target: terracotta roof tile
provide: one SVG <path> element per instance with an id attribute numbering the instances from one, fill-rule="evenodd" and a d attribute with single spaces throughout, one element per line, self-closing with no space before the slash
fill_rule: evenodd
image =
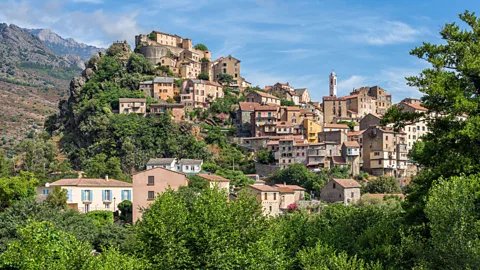
<path id="1" fill-rule="evenodd" d="M 290 185 L 278 184 L 273 185 L 276 187 L 287 187 L 293 190 L 303 191 L 307 190 L 306 189 L 297 185 Z"/>
<path id="2" fill-rule="evenodd" d="M 332 156 L 333 163 L 336 164 L 344 165 L 347 164 L 345 160 L 342 156 Z"/>
<path id="3" fill-rule="evenodd" d="M 345 129 L 349 129 L 348 125 L 344 124 L 330 124 L 326 123 L 325 125 L 324 123 L 324 128 L 332 128 Z"/>
<path id="4" fill-rule="evenodd" d="M 240 109 L 243 111 L 252 111 L 254 110 L 256 106 L 260 106 L 260 104 L 255 102 L 239 102 Z"/>
<path id="5" fill-rule="evenodd" d="M 366 130 L 362 130 L 358 131 L 352 131 L 347 134 L 347 136 L 355 136 L 362 135 L 365 131 Z"/>
<path id="6" fill-rule="evenodd" d="M 249 185 L 250 188 L 258 190 L 264 192 L 279 192 L 279 191 L 276 187 L 272 187 L 267 185 Z"/>
<path id="7" fill-rule="evenodd" d="M 132 187 L 132 184 L 130 183 L 125 182 L 113 179 L 109 179 L 108 182 L 106 179 L 98 178 L 74 178 L 70 179 L 61 179 L 57 181 L 50 184 L 52 186 L 74 186 L 97 187 Z"/>
<path id="8" fill-rule="evenodd" d="M 279 100 L 279 98 L 275 96 L 268 93 L 262 92 L 260 91 L 256 91 L 254 92 L 263 97 L 276 99 Z"/>
<path id="9" fill-rule="evenodd" d="M 119 102 L 121 103 L 126 102 L 141 102 L 145 103 L 146 101 L 146 99 L 142 98 L 119 98 Z"/>
<path id="10" fill-rule="evenodd" d="M 254 110 L 257 111 L 277 111 L 278 106 L 270 106 L 266 105 L 268 106 L 256 106 Z"/>
<path id="11" fill-rule="evenodd" d="M 231 181 L 227 179 L 217 175 L 211 174 L 197 174 L 197 176 L 198 176 L 212 182 L 229 182 Z"/>
<path id="12" fill-rule="evenodd" d="M 352 147 L 359 148 L 360 146 L 358 142 L 356 141 L 346 141 L 342 142 L 344 143 L 346 147 Z"/>
<path id="13" fill-rule="evenodd" d="M 332 180 L 339 184 L 341 186 L 345 188 L 360 188 L 361 186 L 358 182 L 352 179 L 339 179 L 333 178 Z"/>

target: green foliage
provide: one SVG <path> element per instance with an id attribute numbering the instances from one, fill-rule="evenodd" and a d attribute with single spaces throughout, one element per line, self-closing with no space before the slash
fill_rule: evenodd
<path id="1" fill-rule="evenodd" d="M 154 31 L 151 32 L 151 33 L 147 35 L 149 39 L 153 40 L 154 41 L 158 40 L 157 39 L 157 33 Z"/>
<path id="2" fill-rule="evenodd" d="M 128 200 L 125 200 L 118 204 L 118 210 L 121 211 L 120 215 L 120 219 L 123 220 L 128 223 L 132 223 L 132 213 L 133 207 L 132 202 Z"/>
<path id="3" fill-rule="evenodd" d="M 49 65 L 42 64 L 31 62 L 22 62 L 19 66 L 23 69 L 27 68 L 35 70 L 40 75 L 46 75 L 55 78 L 63 80 L 69 80 L 73 77 L 78 75 L 81 73 L 81 69 L 74 65 L 69 67 L 56 67 Z M 28 83 L 25 83 L 25 86 L 28 86 Z"/>
<path id="4" fill-rule="evenodd" d="M 357 256 L 350 257 L 344 252 L 337 253 L 334 249 L 328 246 L 324 246 L 319 243 L 313 248 L 308 248 L 299 252 L 299 263 L 302 269 L 309 270 L 344 270 L 348 269 L 352 270 L 383 269 L 380 264 L 376 263 L 369 264 L 364 262 L 364 260 L 356 258 Z"/>
<path id="5" fill-rule="evenodd" d="M 338 121 L 337 124 L 346 124 L 350 129 L 351 130 L 353 131 L 356 125 L 354 121 Z"/>
<path id="6" fill-rule="evenodd" d="M 230 185 L 235 187 L 237 188 L 246 186 L 254 183 L 254 180 L 253 180 L 246 176 L 244 174 L 242 171 L 226 169 L 219 169 L 214 173 L 225 178 L 231 180 Z"/>
<path id="7" fill-rule="evenodd" d="M 175 75 L 174 74 L 172 70 L 171 70 L 169 66 L 162 66 L 159 64 L 161 66 L 157 66 L 156 68 L 161 71 L 162 71 L 167 75 L 171 77 Z"/>
<path id="8" fill-rule="evenodd" d="M 430 247 L 426 254 L 427 258 L 435 258 L 429 260 L 429 268 L 434 269 L 478 269 L 480 266 L 480 240 L 478 237 L 478 224 L 480 217 L 480 213 L 478 210 L 480 199 L 480 175 L 476 175 L 453 177 L 446 179 L 442 178 L 431 189 L 425 209 L 426 215 L 430 221 L 429 225 L 431 229 L 431 236 L 428 247 Z"/>
<path id="9" fill-rule="evenodd" d="M 62 208 L 62 209 L 67 207 L 66 202 L 68 197 L 66 189 L 63 189 L 59 186 L 55 186 L 52 191 L 48 194 L 45 202 L 53 207 Z"/>
<path id="10" fill-rule="evenodd" d="M 87 213 L 86 216 L 89 218 L 91 218 L 96 227 L 103 227 L 108 225 L 113 224 L 114 220 L 113 212 L 105 210 L 95 210 Z"/>
<path id="11" fill-rule="evenodd" d="M 214 172 L 218 169 L 218 165 L 214 163 L 206 162 L 204 162 L 202 166 L 202 170 L 206 170 L 205 171 L 213 173 Z"/>
<path id="12" fill-rule="evenodd" d="M 132 53 L 129 58 L 127 64 L 127 71 L 130 73 L 153 74 L 154 68 L 153 64 L 145 58 L 142 54 Z"/>
<path id="13" fill-rule="evenodd" d="M 197 176 L 190 176 L 189 178 L 188 187 L 195 191 L 195 192 L 199 192 L 208 188 L 210 188 L 209 186 L 209 182 L 205 179 L 201 177 Z"/>
<path id="14" fill-rule="evenodd" d="M 281 102 L 281 106 L 296 106 L 294 102 L 290 100 L 283 100 L 282 98 Z"/>
<path id="15" fill-rule="evenodd" d="M 201 62 L 204 63 L 209 63 L 210 61 L 210 60 L 204 57 L 202 59 L 201 57 Z"/>
<path id="16" fill-rule="evenodd" d="M 224 85 L 226 85 L 229 86 L 233 79 L 233 76 L 229 74 L 223 73 L 219 75 L 218 81 L 222 83 Z"/>
<path id="17" fill-rule="evenodd" d="M 13 163 L 8 159 L 4 150 L 0 149 L 0 178 L 9 176 L 12 172 Z"/>
<path id="18" fill-rule="evenodd" d="M 140 250 L 149 261 L 154 269 L 284 269 L 284 259 L 280 249 L 273 245 L 275 241 L 264 232 L 270 225 L 261 214 L 259 205 L 254 198 L 245 193 L 241 193 L 235 201 L 227 202 L 224 194 L 216 190 L 207 189 L 193 201 L 187 204 L 188 199 L 170 190 L 161 194 L 144 214 L 142 219 L 137 225 Z M 232 239 L 242 239 L 242 241 L 232 241 Z"/>
<path id="19" fill-rule="evenodd" d="M 369 181 L 363 189 L 363 193 L 379 193 L 396 194 L 400 194 L 401 192 L 401 188 L 400 188 L 398 180 L 394 177 L 383 176 L 379 176 L 374 180 Z"/>
<path id="20" fill-rule="evenodd" d="M 209 80 L 209 75 L 205 73 L 201 73 L 199 74 L 198 75 L 198 79 L 203 80 Z"/>
<path id="21" fill-rule="evenodd" d="M 196 44 L 194 47 L 196 50 L 205 51 L 209 50 L 208 49 L 206 45 L 199 43 L 200 44 Z"/>
<path id="22" fill-rule="evenodd" d="M 256 152 L 256 157 L 258 162 L 262 164 L 269 164 L 275 161 L 274 155 L 273 152 L 265 150 L 260 150 Z"/>
<path id="23" fill-rule="evenodd" d="M 119 179 L 121 180 L 126 178 L 122 171 L 120 167 L 120 161 L 118 158 L 114 157 L 107 159 L 107 155 L 102 153 L 97 155 L 94 157 L 88 160 L 84 163 L 85 172 L 88 178 L 104 178 L 107 176 L 114 179 Z"/>
<path id="24" fill-rule="evenodd" d="M 369 180 L 367 179 L 371 176 L 366 172 L 362 171 L 360 171 L 356 178 L 359 180 Z"/>
<path id="25" fill-rule="evenodd" d="M 106 55 L 112 57 L 119 56 L 123 54 L 123 49 L 120 45 L 116 44 L 112 44 L 106 51 Z"/>
<path id="26" fill-rule="evenodd" d="M 36 193 L 36 187 L 39 181 L 34 177 L 32 173 L 25 172 L 21 172 L 19 176 L 13 176 L 0 178 L 0 210 L 9 207 L 14 203 L 21 200 L 26 199 L 33 199 Z"/>

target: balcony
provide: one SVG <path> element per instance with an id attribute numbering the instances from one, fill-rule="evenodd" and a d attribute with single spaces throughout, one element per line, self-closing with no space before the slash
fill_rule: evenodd
<path id="1" fill-rule="evenodd" d="M 347 148 L 347 155 L 350 156 L 358 156 L 359 154 L 359 148 Z"/>
<path id="2" fill-rule="evenodd" d="M 397 147 L 396 148 L 397 152 L 402 153 L 407 153 L 408 149 L 407 151 L 407 145 L 405 144 L 397 144 Z"/>
<path id="3" fill-rule="evenodd" d="M 370 154 L 370 158 L 371 160 L 386 159 L 396 159 L 396 153 L 392 151 L 372 151 Z"/>
<path id="4" fill-rule="evenodd" d="M 374 160 L 370 161 L 371 168 L 374 169 L 382 168 L 385 169 L 396 169 L 396 164 L 389 164 L 389 162 L 385 160 L 384 160 L 379 164 L 378 160 Z"/>

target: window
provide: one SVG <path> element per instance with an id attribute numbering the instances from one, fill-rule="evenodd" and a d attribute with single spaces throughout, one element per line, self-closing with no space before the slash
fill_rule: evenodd
<path id="1" fill-rule="evenodd" d="M 339 197 L 340 199 L 342 196 L 340 192 Z"/>
<path id="2" fill-rule="evenodd" d="M 153 200 L 154 199 L 154 195 L 155 195 L 154 191 L 148 191 L 148 196 L 147 200 Z"/>
<path id="3" fill-rule="evenodd" d="M 273 193 L 273 199 L 276 200 L 276 193 Z"/>
<path id="4" fill-rule="evenodd" d="M 124 200 L 131 200 L 131 190 L 122 190 L 121 197 L 122 202 Z"/>
<path id="5" fill-rule="evenodd" d="M 104 207 L 105 209 L 109 209 L 110 208 L 110 204 L 108 203 L 109 204 L 104 204 Z"/>
<path id="6" fill-rule="evenodd" d="M 333 189 L 337 188 L 336 187 L 336 183 L 333 183 Z"/>
<path id="7" fill-rule="evenodd" d="M 110 190 L 103 190 L 102 193 L 102 200 L 105 201 L 111 201 L 112 199 L 112 191 Z"/>
<path id="8" fill-rule="evenodd" d="M 354 198 L 354 192 L 351 192 L 351 198 Z"/>
<path id="9" fill-rule="evenodd" d="M 82 190 L 82 201 L 92 201 L 92 197 L 93 193 L 92 190 Z"/>
<path id="10" fill-rule="evenodd" d="M 72 190 L 70 189 L 68 190 L 67 191 L 67 202 L 71 202 L 72 200 Z"/>
<path id="11" fill-rule="evenodd" d="M 44 195 L 48 195 L 49 194 L 49 190 L 48 189 L 44 189 L 43 192 Z"/>
<path id="12" fill-rule="evenodd" d="M 413 135 L 413 139 L 415 140 L 416 139 L 416 135 Z"/>
<path id="13" fill-rule="evenodd" d="M 267 200 L 267 193 L 264 193 L 264 200 Z"/>
<path id="14" fill-rule="evenodd" d="M 272 206 L 269 206 L 269 209 L 271 213 L 272 211 Z"/>
<path id="15" fill-rule="evenodd" d="M 382 163 L 381 159 L 380 161 L 379 159 L 378 164 L 381 165 Z"/>
<path id="16" fill-rule="evenodd" d="M 425 131 L 425 126 L 423 126 L 422 129 L 422 131 Z"/>
<path id="17" fill-rule="evenodd" d="M 301 154 L 297 152 L 297 156 L 299 156 Z"/>
<path id="18" fill-rule="evenodd" d="M 89 204 L 85 204 L 84 207 L 85 214 L 86 213 L 90 212 L 89 211 Z"/>
<path id="19" fill-rule="evenodd" d="M 388 141 L 388 136 L 386 136 L 386 140 Z"/>
<path id="20" fill-rule="evenodd" d="M 189 166 L 185 166 L 185 169 L 188 170 L 189 170 Z"/>
<path id="21" fill-rule="evenodd" d="M 154 185 L 154 176 L 148 176 L 148 184 L 146 185 Z"/>
<path id="22" fill-rule="evenodd" d="M 261 117 L 261 113 L 259 111 L 257 114 L 257 117 Z"/>

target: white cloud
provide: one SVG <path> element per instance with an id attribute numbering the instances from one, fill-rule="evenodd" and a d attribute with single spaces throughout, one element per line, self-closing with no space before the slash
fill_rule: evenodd
<path id="1" fill-rule="evenodd" d="M 372 21 L 361 22 L 362 20 L 357 25 L 359 32 L 352 35 L 350 38 L 355 41 L 360 42 L 365 42 L 372 45 L 383 45 L 392 44 L 413 42 L 424 33 L 424 29 L 418 29 L 414 28 L 407 24 L 399 21 L 382 21 L 381 19 L 377 19 Z"/>
<path id="2" fill-rule="evenodd" d="M 72 0 L 72 2 L 79 3 L 83 3 L 98 4 L 103 4 L 104 2 L 104 0 Z"/>
<path id="3" fill-rule="evenodd" d="M 364 86 L 366 86 L 367 79 L 368 78 L 360 75 L 353 75 L 347 79 L 338 81 L 338 94 L 339 96 L 348 95 L 354 88 L 358 88 Z"/>

